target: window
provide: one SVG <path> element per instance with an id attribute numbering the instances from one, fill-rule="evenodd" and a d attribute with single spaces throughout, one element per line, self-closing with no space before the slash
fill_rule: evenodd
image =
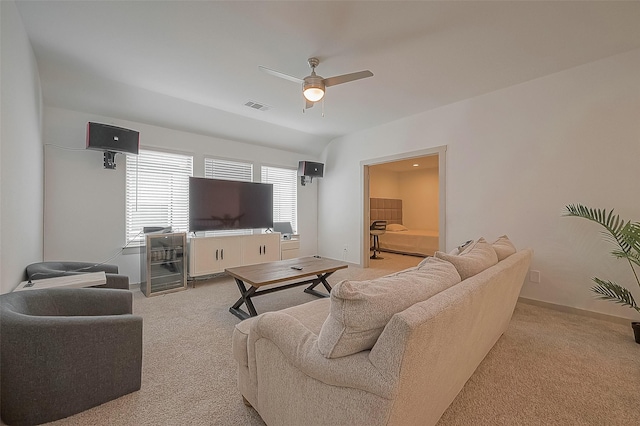
<path id="1" fill-rule="evenodd" d="M 230 180 L 244 181 L 253 182 L 253 166 L 251 163 L 247 163 L 211 158 L 205 158 L 205 170 L 204 177 L 208 178 Z"/>
<path id="2" fill-rule="evenodd" d="M 248 163 L 212 158 L 205 158 L 205 165 L 204 178 L 231 180 L 253 182 L 253 163 Z M 205 232 L 205 236 L 240 235 L 249 235 L 253 233 L 253 230 L 247 229 L 241 230 L 232 230 L 210 231 Z"/>
<path id="3" fill-rule="evenodd" d="M 298 179 L 297 174 L 297 170 L 263 166 L 261 169 L 261 182 L 273 184 L 274 190 L 274 197 L 273 201 L 274 207 L 274 214 L 273 218 L 274 222 L 290 222 L 292 226 L 294 233 L 297 233 L 297 185 Z"/>
<path id="4" fill-rule="evenodd" d="M 193 156 L 146 150 L 140 150 L 138 155 L 127 155 L 126 168 L 126 242 L 135 240 L 142 241 L 142 231 L 144 226 L 154 226 L 171 227 L 176 231 L 186 232 L 188 228 L 189 196 L 189 178 L 193 173 Z"/>

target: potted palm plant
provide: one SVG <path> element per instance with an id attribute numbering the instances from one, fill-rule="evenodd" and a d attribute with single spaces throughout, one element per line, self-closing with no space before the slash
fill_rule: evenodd
<path id="1" fill-rule="evenodd" d="M 602 209 L 592 209 L 579 204 L 566 206 L 564 216 L 570 216 L 579 217 L 593 221 L 605 228 L 603 232 L 605 238 L 617 246 L 611 253 L 615 258 L 627 260 L 638 285 L 640 288 L 640 280 L 635 268 L 640 266 L 640 222 L 624 221 L 617 214 L 613 215 L 613 209 L 609 211 Z M 592 279 L 596 284 L 591 289 L 599 298 L 621 304 L 635 310 L 640 314 L 640 309 L 630 290 L 618 284 L 595 277 Z M 636 342 L 640 345 L 640 322 L 632 322 Z"/>

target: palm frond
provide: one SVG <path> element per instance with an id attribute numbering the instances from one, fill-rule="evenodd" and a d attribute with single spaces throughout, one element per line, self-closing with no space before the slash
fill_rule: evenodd
<path id="1" fill-rule="evenodd" d="M 620 230 L 620 234 L 625 245 L 628 245 L 630 252 L 640 253 L 640 223 L 636 222 L 637 223 L 628 222 L 625 227 Z"/>
<path id="2" fill-rule="evenodd" d="M 640 287 L 640 278 L 634 266 L 640 267 L 640 222 L 623 221 L 613 210 L 587 208 L 579 204 L 566 206 L 564 216 L 572 216 L 584 218 L 598 223 L 605 228 L 604 237 L 620 248 L 612 251 L 612 255 L 620 259 L 626 259 L 629 263 L 633 276 Z M 629 290 L 615 283 L 594 278 L 596 285 L 590 289 L 600 296 L 599 298 L 615 302 L 632 308 L 639 312 L 640 310 Z"/>
<path id="3" fill-rule="evenodd" d="M 564 216 L 571 216 L 583 218 L 598 223 L 606 229 L 607 233 L 604 234 L 612 243 L 617 244 L 623 253 L 640 252 L 640 224 L 620 219 L 619 215 L 615 214 L 613 209 L 609 211 L 605 209 L 592 209 L 579 204 L 565 206 Z"/>
<path id="4" fill-rule="evenodd" d="M 632 308 L 639 312 L 640 312 L 640 308 L 636 303 L 630 291 L 619 285 L 610 281 L 604 281 L 598 278 L 593 278 L 593 280 L 597 285 L 591 288 L 592 291 L 598 294 L 600 299 L 612 301 Z"/>

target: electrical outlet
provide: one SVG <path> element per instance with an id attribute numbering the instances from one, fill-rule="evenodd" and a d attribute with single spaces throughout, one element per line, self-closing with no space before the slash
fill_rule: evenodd
<path id="1" fill-rule="evenodd" d="M 533 282 L 534 283 L 539 283 L 541 282 L 540 271 L 536 270 L 531 270 L 529 276 L 529 281 Z"/>

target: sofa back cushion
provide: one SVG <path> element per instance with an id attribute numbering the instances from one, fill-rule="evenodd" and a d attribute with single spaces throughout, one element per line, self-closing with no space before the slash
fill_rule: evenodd
<path id="1" fill-rule="evenodd" d="M 453 264 L 460 275 L 462 280 L 464 280 L 498 263 L 498 258 L 494 249 L 484 238 L 480 238 L 467 247 L 458 255 L 453 255 L 437 251 L 434 257 L 445 260 Z"/>
<path id="2" fill-rule="evenodd" d="M 343 281 L 335 285 L 331 292 L 331 302 L 330 313 L 322 326 L 318 339 L 318 349 L 325 358 L 337 358 L 357 353 L 372 348 L 386 325 L 393 315 L 406 309 L 415 303 L 426 300 L 432 296 L 460 282 L 462 278 L 451 263 L 435 258 L 429 258 L 419 266 L 369 281 Z"/>

